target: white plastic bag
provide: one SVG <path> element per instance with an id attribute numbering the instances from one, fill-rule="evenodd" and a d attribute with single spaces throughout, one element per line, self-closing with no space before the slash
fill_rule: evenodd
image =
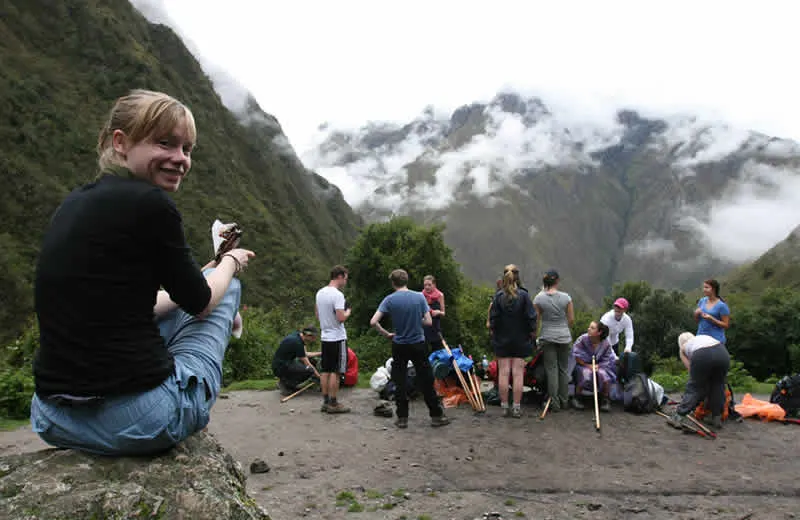
<path id="1" fill-rule="evenodd" d="M 384 367 L 378 367 L 374 374 L 370 377 L 370 387 L 377 392 L 381 392 L 388 383 L 390 379 L 390 372 Z"/>

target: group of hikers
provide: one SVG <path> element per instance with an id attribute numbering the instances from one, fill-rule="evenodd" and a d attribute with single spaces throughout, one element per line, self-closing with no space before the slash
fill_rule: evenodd
<path id="1" fill-rule="evenodd" d="M 185 237 L 181 215 L 169 193 L 175 193 L 190 170 L 197 133 L 191 110 L 168 94 L 136 89 L 116 100 L 97 140 L 99 173 L 94 180 L 72 191 L 55 211 L 44 235 L 36 268 L 34 298 L 41 339 L 34 360 L 35 391 L 31 404 L 31 428 L 49 445 L 107 455 L 131 455 L 163 452 L 208 425 L 211 408 L 221 392 L 223 358 L 231 336 L 241 329 L 239 276 L 256 253 L 240 247 L 235 237 L 201 268 L 194 260 Z M 613 380 L 612 358 L 616 358 L 620 331 L 625 334 L 627 352 L 633 348 L 633 329 L 625 299 L 616 299 L 615 306 L 573 343 L 569 330 L 574 320 L 571 297 L 558 289 L 559 275 L 554 270 L 545 273 L 542 290 L 532 298 L 520 281 L 518 268 L 509 264 L 491 304 L 488 323 L 492 345 L 499 364 L 502 407 L 506 416 L 519 417 L 524 361 L 536 343 L 543 350 L 552 412 L 578 403 L 567 394 L 570 351 L 578 367 L 578 387 L 592 378 L 592 357 L 597 361 L 605 411 L 608 407 L 608 389 Z M 430 350 L 443 347 L 439 321 L 445 316 L 444 296 L 429 276 L 421 292 L 408 289 L 408 272 L 398 268 L 388 275 L 393 291 L 380 302 L 369 324 L 390 341 L 398 428 L 408 427 L 407 366 L 412 363 L 434 428 L 450 423 L 436 394 L 428 357 Z M 336 414 L 350 411 L 338 398 L 340 375 L 346 370 L 347 354 L 345 322 L 351 314 L 342 290 L 348 279 L 347 268 L 334 266 L 328 284 L 317 292 L 315 306 L 319 329 L 310 325 L 285 338 L 274 368 L 283 385 L 306 377 L 318 377 L 322 391 L 321 412 Z M 691 377 L 673 420 L 677 423 L 707 395 L 713 415 L 719 417 L 724 380 L 729 364 L 724 335 L 729 313 L 715 281 L 707 281 L 697 312 L 698 336 L 686 332 L 679 337 L 680 355 Z M 321 344 L 320 352 L 305 352 L 318 336 Z M 385 330 L 380 321 L 390 315 L 394 331 Z M 512 389 L 511 405 L 508 400 L 509 377 Z M 319 356 L 319 368 L 309 360 Z"/>

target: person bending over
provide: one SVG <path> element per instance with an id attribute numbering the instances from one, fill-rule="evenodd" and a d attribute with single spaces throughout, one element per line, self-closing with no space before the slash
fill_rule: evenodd
<path id="1" fill-rule="evenodd" d="M 695 335 L 690 332 L 684 332 L 678 336 L 679 353 L 680 359 L 689 372 L 689 377 L 682 399 L 675 412 L 670 418 L 670 424 L 678 429 L 686 425 L 696 428 L 685 416 L 691 412 L 702 402 L 707 399 L 708 407 L 711 411 L 713 427 L 717 429 L 722 427 L 721 419 L 725 400 L 725 384 L 730 365 L 730 356 L 724 344 L 716 338 L 709 335 Z"/>
<path id="2" fill-rule="evenodd" d="M 613 304 L 612 309 L 603 314 L 600 321 L 606 325 L 609 329 L 609 341 L 616 356 L 621 354 L 619 350 L 619 334 L 624 332 L 625 340 L 625 345 L 624 352 L 631 352 L 634 344 L 634 332 L 632 319 L 627 313 L 629 306 L 629 302 L 624 298 L 617 298 Z"/>

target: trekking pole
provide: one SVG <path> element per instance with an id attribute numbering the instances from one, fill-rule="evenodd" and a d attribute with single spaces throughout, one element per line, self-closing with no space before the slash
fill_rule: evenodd
<path id="1" fill-rule="evenodd" d="M 687 416 L 691 422 L 697 426 L 714 439 L 718 438 L 717 437 L 716 433 L 703 424 L 697 419 L 690 414 L 687 414 Z"/>
<path id="2" fill-rule="evenodd" d="M 478 405 L 478 411 L 482 412 L 485 411 L 485 407 L 481 403 L 481 398 L 479 390 L 476 384 L 475 377 L 471 370 L 467 372 L 467 377 L 469 378 L 472 391 L 476 401 Z"/>
<path id="3" fill-rule="evenodd" d="M 281 398 L 280 402 L 283 403 L 298 395 L 313 386 L 316 382 L 312 381 L 305 386 L 288 396 Z"/>
<path id="4" fill-rule="evenodd" d="M 595 414 L 596 430 L 600 432 L 600 418 L 599 414 L 598 393 L 597 385 L 596 364 L 596 360 L 594 355 L 592 358 L 593 384 L 594 401 L 595 409 Z"/>
<path id="5" fill-rule="evenodd" d="M 706 438 L 710 438 L 703 430 L 699 429 L 694 429 L 687 425 L 683 425 L 683 429 L 686 431 L 696 433 L 701 436 Z M 669 421 L 670 417 L 662 412 L 656 410 L 655 413 Z"/>
<path id="6" fill-rule="evenodd" d="M 540 420 L 543 420 L 545 417 L 550 405 L 551 401 L 551 397 L 548 397 L 548 399 L 543 410 L 543 411 L 539 417 Z"/>
<path id="7" fill-rule="evenodd" d="M 473 397 L 470 388 L 466 382 L 455 358 L 453 357 L 452 352 L 441 334 L 440 335 L 442 342 L 443 346 L 448 354 L 452 359 L 452 363 L 457 376 L 473 409 L 477 411 L 478 410 L 478 406 Z"/>

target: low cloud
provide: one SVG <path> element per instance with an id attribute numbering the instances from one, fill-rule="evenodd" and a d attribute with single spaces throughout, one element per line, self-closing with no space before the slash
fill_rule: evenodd
<path id="1" fill-rule="evenodd" d="M 652 256 L 665 257 L 670 257 L 678 251 L 673 241 L 661 238 L 653 237 L 648 238 L 630 243 L 625 248 L 625 252 L 641 257 L 648 257 Z"/>
<path id="2" fill-rule="evenodd" d="M 569 115 L 562 120 L 559 114 L 535 114 L 535 124 L 529 119 L 533 114 L 508 113 L 490 104 L 483 113 L 486 123 L 468 142 L 457 148 L 451 148 L 445 137 L 445 131 L 449 126 L 449 116 L 442 118 L 443 113 L 429 107 L 418 120 L 422 130 L 412 131 L 400 142 L 368 150 L 362 140 L 369 127 L 356 130 L 328 125 L 323 126 L 312 141 L 312 147 L 302 156 L 305 163 L 333 182 L 335 177 L 341 181 L 345 174 L 337 168 L 343 167 L 361 188 L 347 201 L 356 209 L 368 200 L 374 205 L 390 210 L 400 210 L 387 205 L 397 199 L 403 207 L 438 210 L 457 202 L 458 197 L 471 195 L 487 202 L 497 197 L 498 192 L 512 183 L 519 174 L 551 167 L 590 166 L 595 164 L 591 156 L 593 152 L 618 143 L 623 129 L 612 120 L 599 124 L 572 124 L 575 119 Z M 405 199 L 373 197 L 367 190 L 386 185 L 407 185 L 410 165 L 416 161 L 414 167 L 430 170 L 432 176 L 408 191 Z M 385 125 L 380 132 L 400 131 L 400 126 Z M 339 139 L 343 135 L 352 135 L 353 139 Z"/>
<path id="3" fill-rule="evenodd" d="M 211 80 L 224 105 L 235 114 L 242 116 L 246 114 L 250 96 L 249 91 L 221 66 L 212 62 L 204 57 L 195 43 L 190 39 L 186 35 L 175 21 L 171 19 L 165 6 L 165 0 L 130 0 L 131 4 L 151 23 L 164 25 L 170 28 L 180 37 L 187 48 L 198 61 L 204 71 Z"/>
<path id="4" fill-rule="evenodd" d="M 483 114 L 472 114 L 468 124 L 484 126 L 465 129 L 476 133 L 455 149 L 447 137 L 451 116 L 430 108 L 413 123 L 426 130 L 410 131 L 400 140 L 402 125 L 370 123 L 395 138 L 387 145 L 367 147 L 363 141 L 371 135 L 367 126 L 356 130 L 329 125 L 318 132 L 315 145 L 304 156 L 305 163 L 342 188 L 345 199 L 354 207 L 378 208 L 387 213 L 405 214 L 414 209 L 440 210 L 474 197 L 487 206 L 505 203 L 503 194 L 509 186 L 518 191 L 517 176 L 564 167 L 590 173 L 596 165 L 591 153 L 619 143 L 625 129 L 616 121 L 616 110 L 595 108 L 586 112 L 586 120 L 581 119 L 581 107 L 571 107 L 560 97 L 555 104 L 544 98 L 548 112 L 526 113 L 506 112 L 489 102 Z M 644 117 L 665 120 L 666 131 L 651 137 L 651 148 L 670 162 L 679 178 L 695 174 L 694 167 L 721 160 L 738 153 L 758 158 L 745 164 L 716 199 L 701 207 L 684 207 L 675 218 L 676 225 L 692 229 L 714 258 L 735 263 L 751 261 L 781 240 L 800 223 L 800 177 L 796 168 L 772 166 L 763 162 L 779 163 L 800 155 L 800 144 L 733 127 L 708 116 L 667 115 L 639 112 Z M 667 256 L 690 267 L 702 259 L 677 258 L 677 244 L 657 236 L 628 245 L 628 251 L 640 256 Z M 535 105 L 529 96 L 525 101 L 529 107 Z"/>
<path id="5" fill-rule="evenodd" d="M 731 185 L 719 200 L 711 201 L 709 208 L 685 208 L 679 223 L 690 226 L 709 247 L 710 252 L 715 257 L 737 263 L 752 261 L 783 239 L 800 224 L 800 176 L 795 170 L 758 163 L 750 161 L 743 168 L 743 179 Z M 708 209 L 705 215 L 698 214 L 700 210 Z"/>
<path id="6" fill-rule="evenodd" d="M 722 123 L 700 119 L 694 116 L 671 116 L 663 119 L 667 124 L 667 129 L 655 139 L 650 148 L 666 153 L 676 167 L 693 173 L 692 168 L 700 164 L 718 161 L 740 150 L 756 138 L 754 134 L 748 130 L 733 127 Z"/>

